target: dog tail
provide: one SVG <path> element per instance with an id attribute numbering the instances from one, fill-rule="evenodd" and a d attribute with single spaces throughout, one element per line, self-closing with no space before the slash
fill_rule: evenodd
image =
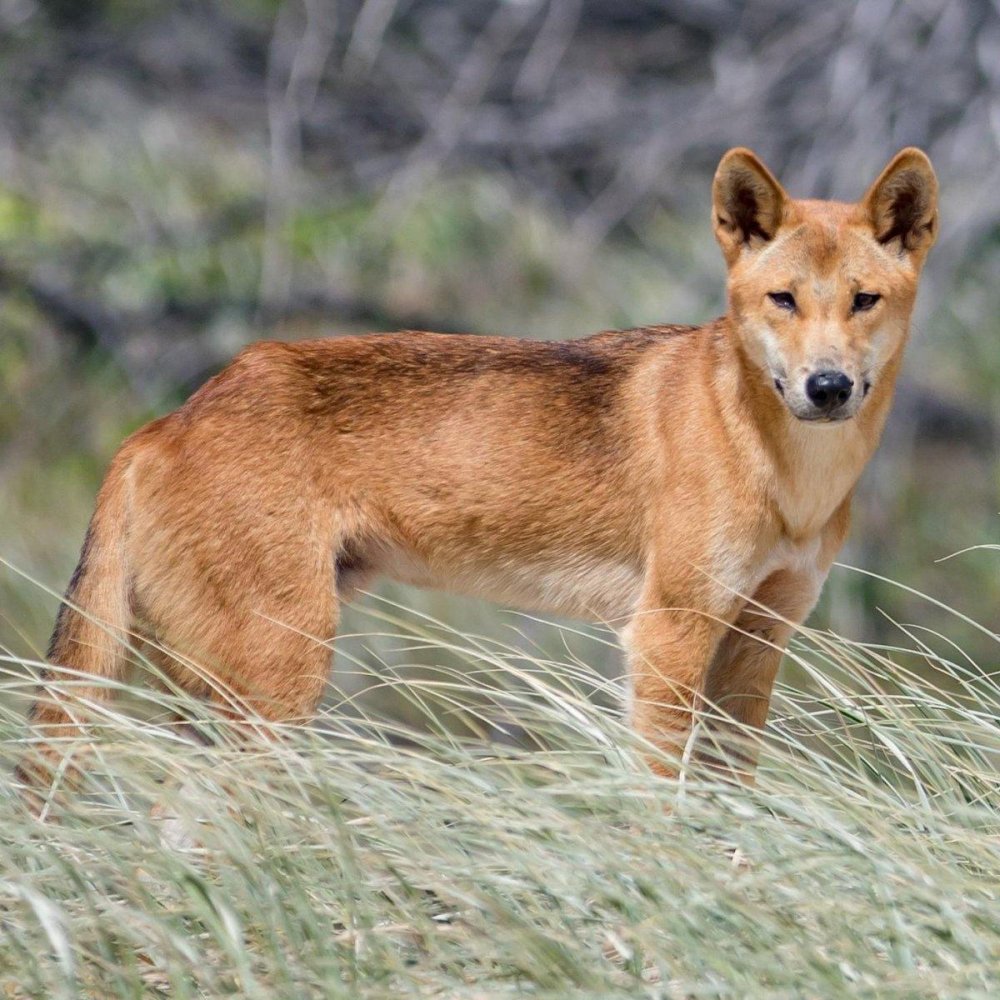
<path id="1" fill-rule="evenodd" d="M 111 698 L 109 682 L 123 679 L 126 671 L 127 638 L 133 611 L 129 569 L 126 556 L 126 542 L 130 518 L 128 458 L 119 451 L 103 483 L 78 562 L 57 615 L 46 658 L 50 666 L 42 670 L 40 690 L 27 716 L 30 724 L 42 741 L 18 768 L 17 777 L 33 786 L 50 780 L 53 763 L 59 759 L 58 741 L 79 736 L 81 724 L 98 704 Z"/>

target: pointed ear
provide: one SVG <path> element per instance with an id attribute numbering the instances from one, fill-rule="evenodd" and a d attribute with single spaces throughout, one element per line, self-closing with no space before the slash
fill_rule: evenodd
<path id="1" fill-rule="evenodd" d="M 936 239 L 938 222 L 937 206 L 938 196 L 938 182 L 929 158 L 920 149 L 909 147 L 899 152 L 889 163 L 864 197 L 861 203 L 878 242 L 886 245 L 898 239 L 900 253 L 927 252 Z"/>
<path id="2" fill-rule="evenodd" d="M 713 212 L 715 233 L 728 263 L 732 263 L 744 247 L 752 247 L 772 239 L 781 223 L 788 197 L 781 186 L 768 169 L 751 150 L 743 148 L 733 148 L 724 155 L 717 169 L 713 183 Z"/>

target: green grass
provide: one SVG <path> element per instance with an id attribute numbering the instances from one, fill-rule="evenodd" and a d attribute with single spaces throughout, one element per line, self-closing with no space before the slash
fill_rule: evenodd
<path id="1" fill-rule="evenodd" d="M 793 653 L 795 684 L 777 691 L 756 790 L 731 788 L 688 773 L 679 782 L 654 779 L 615 707 L 623 692 L 571 656 L 560 666 L 495 640 L 467 636 L 383 606 L 369 646 L 393 645 L 393 666 L 370 672 L 358 663 L 354 687 L 385 686 L 409 706 L 404 724 L 355 694 L 330 704 L 314 725 L 240 746 L 210 717 L 171 693 L 130 692 L 135 712 L 105 711 L 97 721 L 84 789 L 74 796 L 54 795 L 44 823 L 27 813 L 9 781 L 0 786 L 0 995 L 42 997 L 559 997 L 995 997 L 1000 989 L 1000 728 L 1000 679 L 964 662 L 923 651 L 915 633 L 900 650 L 876 650 L 819 632 L 805 632 Z M 26 735 L 18 714 L 32 664 L 7 656 L 3 718 L 5 771 L 22 751 Z M 219 746 L 204 748 L 185 741 L 159 717 L 179 707 L 215 733 Z"/>

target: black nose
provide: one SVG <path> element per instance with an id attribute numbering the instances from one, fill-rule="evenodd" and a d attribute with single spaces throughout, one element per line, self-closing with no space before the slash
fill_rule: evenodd
<path id="1" fill-rule="evenodd" d="M 824 371 L 811 374 L 806 382 L 805 389 L 809 399 L 816 407 L 829 413 L 835 410 L 847 402 L 852 394 L 853 382 L 845 373 L 838 371 Z"/>

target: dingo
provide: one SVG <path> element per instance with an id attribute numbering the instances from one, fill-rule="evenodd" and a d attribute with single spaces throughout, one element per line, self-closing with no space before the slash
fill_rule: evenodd
<path id="1" fill-rule="evenodd" d="M 724 155 L 713 181 L 713 226 L 728 267 L 728 314 L 703 326 L 656 326 L 557 343 L 419 332 L 252 345 L 173 413 L 132 434 L 112 461 L 52 638 L 49 661 L 94 678 L 118 678 L 125 672 L 129 634 L 149 639 L 168 674 L 197 695 L 213 697 L 212 685 L 183 666 L 193 660 L 241 698 L 248 714 L 276 720 L 308 719 L 327 682 L 329 640 L 337 625 L 339 603 L 376 576 L 474 594 L 537 610 L 627 623 L 632 724 L 669 758 L 686 744 L 699 705 L 716 705 L 732 730 L 763 727 L 782 648 L 814 603 L 848 526 L 851 492 L 880 438 L 900 364 L 921 269 L 937 229 L 937 182 L 929 159 L 914 147 L 897 154 L 858 204 L 792 200 L 753 152 L 737 148 Z M 31 711 L 48 757 L 55 732 L 74 732 L 83 700 L 103 697 L 97 686 L 77 699 L 51 691 Z M 48 769 L 36 761 L 21 776 L 38 780 Z M 750 771 L 753 754 L 736 758 Z"/>

